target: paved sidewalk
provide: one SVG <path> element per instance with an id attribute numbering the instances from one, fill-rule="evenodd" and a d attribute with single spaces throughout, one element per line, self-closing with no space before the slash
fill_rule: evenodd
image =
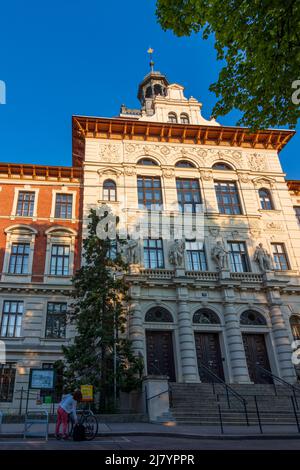
<path id="1" fill-rule="evenodd" d="M 195 438 L 232 439 L 275 438 L 275 437 L 300 439 L 300 435 L 296 426 L 263 426 L 263 434 L 261 434 L 258 426 L 224 426 L 224 432 L 222 435 L 220 426 L 179 425 L 174 423 L 166 424 L 138 423 L 103 423 L 99 422 L 98 436 L 124 436 L 129 435 L 148 436 L 165 436 Z M 3 423 L 0 438 L 19 437 L 23 436 L 24 423 L 13 423 L 9 424 Z M 50 422 L 49 427 L 49 435 L 53 437 L 55 424 Z M 37 432 L 42 429 L 38 424 L 33 429 Z"/>

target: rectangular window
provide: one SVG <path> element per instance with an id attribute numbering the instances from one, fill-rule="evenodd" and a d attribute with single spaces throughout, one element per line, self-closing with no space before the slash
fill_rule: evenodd
<path id="1" fill-rule="evenodd" d="M 30 249 L 30 243 L 13 243 L 11 249 L 8 272 L 11 274 L 28 274 L 28 265 Z"/>
<path id="2" fill-rule="evenodd" d="M 220 214 L 242 214 L 241 207 L 237 187 L 234 182 L 225 182 L 219 181 L 215 183 L 215 190 Z"/>
<path id="3" fill-rule="evenodd" d="M 34 192 L 20 191 L 19 190 L 18 197 L 16 213 L 17 216 L 30 217 L 34 216 L 33 215 L 34 210 L 35 194 Z"/>
<path id="4" fill-rule="evenodd" d="M 196 179 L 190 179 L 176 178 L 176 182 L 177 194 L 179 208 L 182 212 L 186 212 L 195 213 L 200 212 L 201 197 L 200 192 L 199 181 Z"/>
<path id="5" fill-rule="evenodd" d="M 66 328 L 66 319 L 67 303 L 63 302 L 48 302 L 47 307 L 46 331 L 45 334 L 46 338 L 59 339 L 65 338 Z"/>
<path id="6" fill-rule="evenodd" d="M 284 244 L 282 243 L 272 243 L 273 255 L 275 269 L 280 271 L 289 270 L 289 264 L 286 253 Z"/>
<path id="7" fill-rule="evenodd" d="M 146 269 L 153 268 L 153 269 L 158 268 L 164 268 L 164 261 L 163 248 L 162 239 L 144 239 L 144 265 Z"/>
<path id="8" fill-rule="evenodd" d="M 187 241 L 185 245 L 186 249 L 187 258 L 188 270 L 193 271 L 207 271 L 207 266 L 205 253 L 203 243 L 198 242 L 194 241 Z"/>
<path id="9" fill-rule="evenodd" d="M 247 252 L 245 243 L 243 242 L 228 242 L 229 248 L 229 254 L 231 266 L 233 272 L 249 272 L 250 270 Z"/>
<path id="10" fill-rule="evenodd" d="M 74 195 L 70 194 L 60 193 L 62 194 L 56 194 L 55 209 L 55 218 L 67 219 L 71 219 L 72 217 L 72 212 L 73 196 Z"/>
<path id="11" fill-rule="evenodd" d="M 23 312 L 23 301 L 4 301 L 3 306 L 1 325 L 1 337 L 20 337 L 21 333 L 21 329 Z"/>
<path id="12" fill-rule="evenodd" d="M 294 206 L 294 210 L 295 210 L 296 217 L 299 223 L 300 223 L 300 206 Z"/>
<path id="13" fill-rule="evenodd" d="M 16 363 L 7 363 L 5 364 L 0 364 L 0 402 L 12 402 L 13 400 L 14 387 L 15 383 L 16 369 Z"/>
<path id="14" fill-rule="evenodd" d="M 138 190 L 138 203 L 140 210 L 145 208 L 149 210 L 159 210 L 163 203 L 162 199 L 161 182 L 160 177 L 138 176 L 137 180 Z"/>
<path id="15" fill-rule="evenodd" d="M 69 275 L 69 267 L 70 247 L 67 245 L 52 245 L 51 252 L 50 275 L 65 276 Z"/>

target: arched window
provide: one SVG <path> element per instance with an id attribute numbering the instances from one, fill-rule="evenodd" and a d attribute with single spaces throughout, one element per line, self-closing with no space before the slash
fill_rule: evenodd
<path id="1" fill-rule="evenodd" d="M 183 113 L 180 116 L 180 122 L 183 124 L 189 124 L 189 118 L 187 114 Z"/>
<path id="2" fill-rule="evenodd" d="M 226 163 L 220 162 L 215 163 L 212 167 L 212 169 L 217 170 L 226 170 L 231 171 L 234 169 L 231 166 Z"/>
<path id="3" fill-rule="evenodd" d="M 107 179 L 109 180 L 105 180 L 103 184 L 103 200 L 108 201 L 116 201 L 116 197 L 117 195 L 116 190 L 116 186 L 115 181 Z"/>
<path id="4" fill-rule="evenodd" d="M 185 160 L 181 160 L 177 162 L 176 161 L 175 167 L 188 168 L 195 168 L 195 166 L 192 162 Z"/>
<path id="5" fill-rule="evenodd" d="M 152 159 L 150 158 L 144 158 L 140 159 L 137 163 L 138 165 L 153 166 L 158 166 L 158 163 Z"/>
<path id="6" fill-rule="evenodd" d="M 168 115 L 168 122 L 171 123 L 177 123 L 177 117 L 176 113 L 172 112 L 171 111 Z"/>
<path id="7" fill-rule="evenodd" d="M 173 319 L 172 316 L 169 311 L 164 308 L 158 307 L 153 307 L 146 313 L 145 320 L 147 322 L 156 322 L 173 323 Z"/>
<path id="8" fill-rule="evenodd" d="M 151 98 L 152 96 L 152 87 L 150 86 L 148 86 L 145 93 L 145 97 L 147 98 Z"/>
<path id="9" fill-rule="evenodd" d="M 159 84 L 155 84 L 154 87 L 154 92 L 155 96 L 159 95 L 163 95 L 162 86 Z"/>
<path id="10" fill-rule="evenodd" d="M 216 313 L 209 309 L 201 309 L 194 313 L 193 318 L 193 323 L 198 324 L 220 324 L 220 321 Z"/>
<path id="11" fill-rule="evenodd" d="M 271 195 L 269 190 L 265 188 L 261 188 L 260 190 L 259 188 L 259 194 L 261 209 L 266 210 L 273 210 L 274 207 L 273 206 Z"/>
<path id="12" fill-rule="evenodd" d="M 247 310 L 241 314 L 240 320 L 240 324 L 243 325 L 252 325 L 263 326 L 267 325 L 266 321 L 263 315 L 255 311 L 249 310 Z"/>
<path id="13" fill-rule="evenodd" d="M 292 315 L 290 318 L 290 324 L 294 340 L 300 340 L 300 316 L 296 315 Z"/>

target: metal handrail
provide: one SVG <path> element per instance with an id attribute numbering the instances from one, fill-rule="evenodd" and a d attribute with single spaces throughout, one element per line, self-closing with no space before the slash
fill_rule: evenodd
<path id="1" fill-rule="evenodd" d="M 255 367 L 258 369 L 262 370 L 265 374 L 283 384 L 291 388 L 292 389 L 297 409 L 299 409 L 299 407 L 297 399 L 296 392 L 299 392 L 300 394 L 300 388 L 297 387 L 292 384 L 291 384 L 280 377 L 274 374 L 260 365 L 259 364 L 255 364 Z M 277 395 L 276 386 L 274 382 L 275 392 L 276 396 Z"/>
<path id="2" fill-rule="evenodd" d="M 214 378 L 226 389 L 227 396 L 228 398 L 228 391 L 238 399 L 243 404 L 247 403 L 246 399 L 241 395 L 237 392 L 229 385 L 218 376 L 210 369 L 208 367 L 201 363 L 199 363 L 199 367 L 203 368 L 210 376 Z M 214 386 L 214 382 L 210 382 L 213 384 Z M 230 404 L 229 407 L 230 409 Z"/>

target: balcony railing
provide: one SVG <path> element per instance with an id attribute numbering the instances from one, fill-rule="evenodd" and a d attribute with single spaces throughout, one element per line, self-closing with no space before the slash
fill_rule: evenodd
<path id="1" fill-rule="evenodd" d="M 263 280 L 262 274 L 256 273 L 243 272 L 239 273 L 230 273 L 230 278 L 234 280 L 239 280 L 247 282 L 261 283 Z"/>
<path id="2" fill-rule="evenodd" d="M 140 272 L 141 275 L 146 276 L 150 279 L 171 279 L 175 277 L 175 271 L 166 269 L 141 269 Z M 186 278 L 191 279 L 203 281 L 210 281 L 217 282 L 219 279 L 219 273 L 210 271 L 185 271 Z M 243 272 L 241 273 L 230 273 L 230 279 L 238 281 L 253 283 L 262 283 L 263 279 L 262 274 L 254 273 Z"/>

